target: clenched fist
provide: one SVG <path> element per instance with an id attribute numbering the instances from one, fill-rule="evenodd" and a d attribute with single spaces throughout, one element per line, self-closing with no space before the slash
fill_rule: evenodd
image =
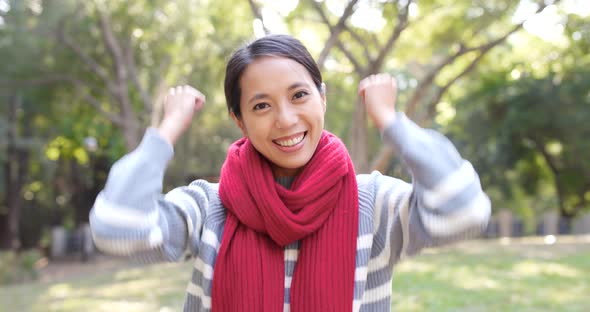
<path id="1" fill-rule="evenodd" d="M 187 130 L 191 122 L 195 112 L 199 111 L 205 102 L 205 96 L 196 89 L 187 85 L 171 88 L 164 101 L 164 117 L 158 128 L 159 133 L 170 143 L 174 144 L 180 136 L 183 133 Z"/>
<path id="2" fill-rule="evenodd" d="M 396 113 L 395 106 L 397 90 L 397 85 L 394 78 L 387 74 L 370 75 L 359 83 L 359 94 L 369 116 L 380 130 L 381 130 L 391 122 L 395 117 Z"/>

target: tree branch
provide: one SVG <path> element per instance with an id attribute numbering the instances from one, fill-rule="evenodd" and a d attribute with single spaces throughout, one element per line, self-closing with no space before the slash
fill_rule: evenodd
<path id="1" fill-rule="evenodd" d="M 83 51 L 83 49 L 68 35 L 65 30 L 65 24 L 68 17 L 64 17 L 58 24 L 58 31 L 57 35 L 58 41 L 62 43 L 72 50 L 92 72 L 101 78 L 105 83 L 109 84 L 110 80 L 108 73 L 104 68 L 99 65 L 96 61 Z"/>
<path id="2" fill-rule="evenodd" d="M 346 25 L 345 24 L 345 29 L 352 37 L 352 38 L 356 40 L 358 44 L 362 47 L 364 56 L 365 56 L 367 60 L 371 60 L 371 56 L 368 47 L 368 43 L 357 33 L 352 29 Z"/>
<path id="3" fill-rule="evenodd" d="M 355 71 L 361 75 L 366 71 L 366 69 L 362 67 L 358 61 L 352 53 L 343 44 L 340 40 L 336 40 L 336 46 L 339 48 L 352 64 L 355 69 Z"/>
<path id="4" fill-rule="evenodd" d="M 408 26 L 409 7 L 413 2 L 413 0 L 408 0 L 406 4 L 398 16 L 398 23 L 391 34 L 386 43 L 380 50 L 377 57 L 373 63 L 376 64 L 374 67 L 381 67 L 386 55 L 392 50 L 395 43 L 399 38 L 404 29 Z"/>
<path id="5" fill-rule="evenodd" d="M 519 30 L 523 27 L 525 20 L 515 26 L 506 33 L 498 38 L 487 43 L 476 47 L 467 48 L 463 42 L 459 43 L 460 48 L 455 54 L 448 57 L 432 69 L 418 85 L 406 108 L 406 114 L 411 118 L 413 118 L 418 104 L 427 93 L 429 88 L 434 82 L 435 78 L 444 67 L 451 64 L 460 56 L 470 52 L 478 51 L 482 52 L 464 70 L 452 79 L 440 89 L 438 90 L 433 99 L 428 106 L 428 110 L 432 115 L 433 109 L 440 99 L 456 81 L 474 69 L 477 64 L 489 50 L 501 43 L 512 34 Z M 383 147 L 374 159 L 372 163 L 371 170 L 383 170 L 389 159 L 393 153 L 389 148 Z M 540 13 L 547 5 L 541 0 L 537 3 L 539 7 L 535 13 L 536 14 Z M 555 0 L 552 4 L 557 4 L 562 0 Z"/>
<path id="6" fill-rule="evenodd" d="M 384 171 L 387 167 L 391 158 L 394 154 L 394 150 L 390 147 L 388 145 L 384 145 L 373 159 L 370 165 L 371 171 L 376 170 L 380 172 L 384 173 Z"/>
<path id="7" fill-rule="evenodd" d="M 428 116 L 424 119 L 431 119 L 434 115 L 436 106 L 442 97 L 454 83 L 467 74 L 473 70 L 476 66 L 483 58 L 491 48 L 491 47 L 486 50 L 481 52 L 466 68 L 450 80 L 442 87 L 438 89 L 433 97 L 427 106 Z"/>
<path id="8" fill-rule="evenodd" d="M 77 90 L 78 95 L 80 95 L 93 107 L 101 114 L 113 123 L 119 126 L 123 126 L 124 124 L 124 119 L 120 117 L 120 115 L 113 113 L 107 111 L 103 109 L 101 104 L 100 101 L 88 93 L 86 92 L 83 93 L 81 89 L 81 83 Z"/>
<path id="9" fill-rule="evenodd" d="M 165 80 L 165 75 L 160 75 L 159 78 L 160 78 L 154 87 L 154 93 L 152 98 L 154 99 L 153 103 L 153 107 L 150 113 L 150 123 L 153 127 L 157 127 L 159 123 L 166 93 L 167 93 L 167 86 Z M 159 71 L 157 72 L 163 73 L 167 72 L 167 68 L 169 67 L 171 60 L 169 56 L 164 59 L 164 60 L 159 66 Z"/>
<path id="10" fill-rule="evenodd" d="M 120 93 L 121 84 L 126 83 L 128 77 L 123 54 L 121 47 L 114 34 L 111 27 L 111 21 L 109 16 L 107 12 L 100 8 L 98 8 L 99 22 L 101 31 L 105 45 L 111 56 L 113 60 L 114 71 L 115 71 L 118 82 Z"/>
<path id="11" fill-rule="evenodd" d="M 264 32 L 267 35 L 271 33 L 271 32 L 266 26 L 258 5 L 256 4 L 254 0 L 248 0 L 252 12 L 255 18 L 260 20 L 262 24 Z"/>
<path id="12" fill-rule="evenodd" d="M 136 134 L 134 133 L 138 128 L 138 121 L 129 96 L 129 89 L 128 85 L 129 81 L 128 73 L 125 60 L 121 46 L 112 30 L 110 17 L 106 9 L 102 7 L 102 4 L 97 4 L 97 9 L 99 17 L 100 28 L 103 36 L 104 43 L 113 60 L 113 64 L 116 75 L 116 83 L 109 89 L 119 103 L 122 117 L 126 121 L 122 125 L 125 130 L 126 140 L 129 147 L 137 142 L 130 142 L 135 139 Z M 133 139 L 130 137 L 133 133 Z"/>
<path id="13" fill-rule="evenodd" d="M 78 95 L 83 97 L 87 102 L 106 118 L 116 125 L 121 126 L 124 124 L 124 119 L 118 114 L 106 111 L 102 106 L 99 100 L 88 92 L 82 91 L 85 89 L 91 89 L 93 88 L 78 80 L 74 79 L 73 77 L 63 76 L 63 80 L 72 84 L 76 87 L 75 90 Z"/>
<path id="14" fill-rule="evenodd" d="M 50 74 L 50 75 L 39 77 L 33 79 L 21 80 L 0 80 L 0 88 L 10 89 L 20 87 L 32 87 L 66 81 L 69 81 L 70 77 L 66 75 L 56 74 Z"/>
<path id="15" fill-rule="evenodd" d="M 70 83 L 76 87 L 76 92 L 80 95 L 101 114 L 115 124 L 120 125 L 123 123 L 123 119 L 119 115 L 104 110 L 99 100 L 88 93 L 82 93 L 82 89 L 92 89 L 91 87 L 82 82 L 77 80 L 70 76 L 61 74 L 54 74 L 27 80 L 0 80 L 0 88 L 31 87 L 35 87 L 42 85 L 65 82 Z"/>
<path id="16" fill-rule="evenodd" d="M 337 44 L 339 34 L 345 29 L 345 24 L 347 19 L 351 16 L 354 11 L 354 7 L 359 0 L 352 0 L 349 2 L 342 15 L 336 24 L 337 25 L 332 26 L 321 4 L 317 2 L 312 0 L 310 1 L 316 10 L 319 14 L 322 20 L 328 27 L 330 31 L 330 36 L 326 42 L 322 50 L 318 59 L 317 63 L 320 68 L 323 68 L 325 62 L 330 51 L 335 44 Z M 354 61 L 351 59 L 352 64 L 359 62 Z"/>
<path id="17" fill-rule="evenodd" d="M 447 58 L 433 68 L 418 85 L 406 108 L 406 113 L 410 118 L 414 117 L 417 107 L 419 103 L 428 91 L 428 88 L 433 84 L 436 77 L 443 68 L 455 62 L 457 58 L 467 53 L 477 51 L 486 52 L 501 43 L 514 33 L 523 27 L 525 20 L 515 25 L 507 32 L 503 35 L 482 45 L 471 47 L 467 47 L 463 41 L 459 43 L 460 49 L 453 54 L 448 56 Z M 542 11 L 547 6 L 540 1 L 536 14 Z M 560 0 L 555 0 L 554 3 L 560 2 Z"/>
<path id="18" fill-rule="evenodd" d="M 566 210 L 565 199 L 565 192 L 562 184 L 560 180 L 561 170 L 556 163 L 550 153 L 546 150 L 544 145 L 542 141 L 532 136 L 526 137 L 533 142 L 537 150 L 543 157 L 553 175 L 554 184 L 555 190 L 557 194 L 560 211 L 562 215 L 568 215 Z"/>
<path id="19" fill-rule="evenodd" d="M 145 110 L 149 112 L 152 110 L 152 99 L 146 90 L 141 84 L 139 80 L 139 76 L 136 68 L 134 55 L 133 53 L 133 49 L 131 45 L 131 39 L 124 44 L 124 50 L 126 65 L 129 71 L 129 75 L 133 83 L 138 91 L 143 102 Z"/>

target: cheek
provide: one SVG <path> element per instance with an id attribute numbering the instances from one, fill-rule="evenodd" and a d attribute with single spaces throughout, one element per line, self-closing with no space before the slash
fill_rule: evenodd
<path id="1" fill-rule="evenodd" d="M 323 126 L 324 123 L 325 115 L 326 112 L 325 107 L 322 104 L 320 108 L 315 110 L 314 112 L 315 118 L 321 122 Z"/>
<path id="2" fill-rule="evenodd" d="M 254 120 L 247 120 L 249 121 L 243 123 L 243 130 L 244 134 L 250 138 L 257 137 L 265 136 L 268 128 L 267 122 L 263 119 L 258 119 Z"/>

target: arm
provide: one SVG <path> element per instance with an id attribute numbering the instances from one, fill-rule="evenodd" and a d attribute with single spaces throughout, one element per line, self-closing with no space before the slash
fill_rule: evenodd
<path id="1" fill-rule="evenodd" d="M 463 239 L 474 237 L 481 233 L 487 225 L 491 211 L 490 201 L 481 188 L 478 176 L 471 164 L 462 158 L 448 139 L 437 132 L 420 128 L 412 122 L 400 112 L 383 133 L 384 142 L 393 146 L 399 151 L 413 178 L 411 190 L 407 197 L 396 205 L 386 207 L 398 221 L 402 234 L 402 249 L 400 254 L 414 254 L 424 247 L 436 246 Z M 389 185 L 380 183 L 379 187 Z"/>
<path id="2" fill-rule="evenodd" d="M 162 196 L 162 182 L 167 163 L 172 158 L 173 152 L 172 144 L 187 127 L 177 127 L 187 120 L 179 120 L 174 124 L 171 119 L 181 115 L 182 103 L 189 91 L 177 90 L 175 97 L 172 90 L 166 102 L 167 110 L 161 127 L 157 129 L 149 128 L 137 149 L 117 161 L 111 169 L 104 190 L 98 195 L 90 215 L 90 220 L 93 237 L 98 248 L 108 253 L 120 255 L 139 255 L 148 261 L 161 260 L 175 260 L 181 257 L 188 245 L 194 254 L 200 238 L 200 231 L 207 207 L 207 195 L 199 185 L 178 188 Z M 193 97 L 191 101 L 198 104 L 202 105 L 203 100 Z M 185 108 L 185 118 L 192 118 L 192 114 L 186 114 Z M 175 124 L 176 128 L 168 126 Z M 176 105 L 175 109 L 168 108 Z"/>
<path id="3" fill-rule="evenodd" d="M 481 188 L 477 174 L 469 162 L 463 159 L 449 140 L 437 132 L 420 128 L 401 113 L 395 112 L 395 83 L 388 75 L 381 75 L 377 77 L 372 76 L 361 82 L 361 89 L 369 115 L 382 131 L 384 143 L 391 145 L 400 152 L 413 177 L 412 186 L 390 177 L 378 176 L 375 185 L 375 213 L 381 215 L 385 214 L 392 222 L 384 234 L 390 236 L 388 240 L 398 256 L 417 253 L 422 247 L 439 245 L 479 234 L 486 227 L 490 214 L 490 202 Z"/>

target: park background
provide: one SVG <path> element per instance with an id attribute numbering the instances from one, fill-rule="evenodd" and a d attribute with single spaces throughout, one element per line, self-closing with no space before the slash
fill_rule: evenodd
<path id="1" fill-rule="evenodd" d="M 227 114 L 223 92 L 225 61 L 239 45 L 269 33 L 288 33 L 302 40 L 317 60 L 327 85 L 328 108 L 325 127 L 344 139 L 359 174 L 375 170 L 411 181 L 396 152 L 381 145 L 379 133 L 366 117 L 356 93 L 359 80 L 372 73 L 387 72 L 398 79 L 398 108 L 424 127 L 433 128 L 449 137 L 464 157 L 472 162 L 493 205 L 494 217 L 482 239 L 424 253 L 399 265 L 394 276 L 392 308 L 399 311 L 428 310 L 513 311 L 542 310 L 582 311 L 590 305 L 590 53 L 590 1 L 584 0 L 349 0 L 257 0 L 241 1 L 219 0 L 94 0 L 0 0 L 0 311 L 179 311 L 192 262 L 146 266 L 94 252 L 88 236 L 88 214 L 113 162 L 136 147 L 146 127 L 156 125 L 161 117 L 163 96 L 172 85 L 191 84 L 207 95 L 207 102 L 177 146 L 165 178 L 165 191 L 200 177 L 215 182 L 228 145 L 241 135 Z"/>

